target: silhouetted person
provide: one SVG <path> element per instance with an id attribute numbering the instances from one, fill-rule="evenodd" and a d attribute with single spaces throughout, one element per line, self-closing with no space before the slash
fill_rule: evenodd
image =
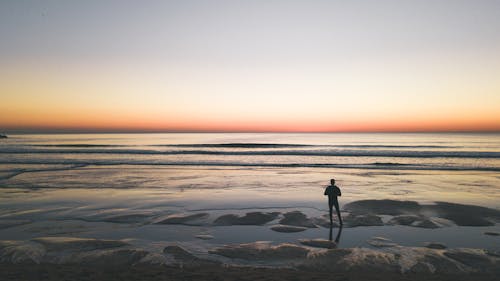
<path id="1" fill-rule="evenodd" d="M 331 225 L 332 223 L 333 225 L 332 212 L 333 206 L 335 206 L 340 225 L 344 225 L 343 224 L 340 212 L 339 205 L 337 197 L 342 195 L 341 194 L 340 188 L 335 185 L 335 179 L 331 179 L 331 185 L 327 186 L 324 192 L 324 195 L 328 195 L 329 212 Z"/>

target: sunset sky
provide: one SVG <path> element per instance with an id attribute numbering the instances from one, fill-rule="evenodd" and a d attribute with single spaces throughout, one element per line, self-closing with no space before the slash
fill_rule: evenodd
<path id="1" fill-rule="evenodd" d="M 394 1 L 295 1 L 285 0 L 239 1 L 180 0 L 176 1 L 0 1 L 0 132 L 155 131 L 276 131 L 325 132 L 348 131 L 500 131 L 500 1 L 467 0 Z"/>

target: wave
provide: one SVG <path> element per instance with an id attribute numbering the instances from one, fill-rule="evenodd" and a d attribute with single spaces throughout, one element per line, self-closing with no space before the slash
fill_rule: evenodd
<path id="1" fill-rule="evenodd" d="M 500 158 L 500 152 L 494 151 L 435 151 L 383 150 L 270 150 L 248 151 L 209 150 L 174 150 L 162 151 L 158 150 L 136 149 L 66 149 L 62 150 L 50 149 L 4 149 L 0 150 L 0 154 L 102 154 L 157 155 L 231 155 L 236 156 L 240 155 L 249 156 L 329 156 L 356 157 L 394 157 L 417 158 Z"/>
<path id="2" fill-rule="evenodd" d="M 122 145 L 100 144 L 34 144 L 28 146 L 39 147 L 44 147 L 77 148 L 109 147 L 132 147 L 136 146 L 151 147 L 173 147 L 212 148 L 281 148 L 302 147 L 306 147 L 315 146 L 317 145 L 297 144 L 288 144 L 266 143 L 220 143 L 216 144 L 164 144 L 142 145 Z"/>
<path id="3" fill-rule="evenodd" d="M 164 144 L 142 145 L 123 145 L 101 144 L 34 144 L 29 146 L 38 147 L 49 147 L 72 148 L 87 148 L 110 147 L 132 147 L 136 146 L 153 147 L 173 147 L 196 148 L 269 148 L 283 148 L 306 147 L 318 147 L 341 148 L 400 148 L 405 149 L 409 148 L 420 149 L 425 148 L 429 149 L 440 148 L 459 148 L 459 146 L 429 145 L 370 145 L 354 144 L 344 145 L 340 144 L 336 145 L 323 145 L 301 144 L 289 144 L 267 143 L 220 143 L 210 144 L 204 143 L 206 144 Z"/>
<path id="4" fill-rule="evenodd" d="M 279 148 L 302 147 L 307 147 L 315 145 L 297 144 L 286 144 L 266 143 L 222 143 L 218 144 L 176 144 L 154 145 L 151 146 L 155 146 L 178 147 L 196 147 L 217 148 Z"/>
<path id="5" fill-rule="evenodd" d="M 101 144 L 33 144 L 28 146 L 39 147 L 54 147 L 67 148 L 65 147 L 74 148 L 84 148 L 111 147 L 127 147 L 127 145 L 119 145 Z"/>
<path id="6" fill-rule="evenodd" d="M 63 167 L 46 168 L 30 169 L 18 169 L 7 171 L 6 175 L 0 176 L 0 180 L 5 180 L 13 178 L 19 175 L 24 173 L 43 172 L 58 171 L 62 171 L 71 170 L 84 167 L 88 165 L 86 164 L 72 164 L 74 165 L 70 165 Z"/>
<path id="7" fill-rule="evenodd" d="M 458 148 L 461 146 L 453 146 L 433 145 L 361 145 L 355 144 L 357 145 L 331 145 L 331 147 L 335 147 L 354 148 Z"/>
<path id="8" fill-rule="evenodd" d="M 153 162 L 149 161 L 133 160 L 121 161 L 123 160 L 98 160 L 96 159 L 91 161 L 70 159 L 61 160 L 57 159 L 51 160 L 35 160 L 28 159 L 24 160 L 0 160 L 0 164 L 46 164 L 75 165 L 70 168 L 78 168 L 90 166 L 121 166 L 125 165 L 136 166 L 177 166 L 220 167 L 265 167 L 288 168 L 332 168 L 355 169 L 369 169 L 392 170 L 432 170 L 455 171 L 487 171 L 500 172 L 500 167 L 456 166 L 425 164 L 412 164 L 392 162 L 378 162 L 359 164 L 346 164 L 324 163 L 257 163 L 235 162 L 222 162 L 200 161 L 187 162 L 181 161 L 161 161 Z"/>

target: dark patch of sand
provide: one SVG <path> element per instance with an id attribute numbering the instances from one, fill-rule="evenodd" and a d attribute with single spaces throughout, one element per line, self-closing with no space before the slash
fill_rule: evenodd
<path id="1" fill-rule="evenodd" d="M 433 229 L 441 227 L 430 219 L 424 219 L 424 220 L 416 222 L 416 223 L 411 226 L 413 226 L 417 227 Z"/>
<path id="2" fill-rule="evenodd" d="M 4 241 L 0 241 L 0 263 L 13 263 L 32 264 L 39 263 L 46 254 L 46 250 L 41 244 L 32 242 L 16 241 L 2 240 Z"/>
<path id="3" fill-rule="evenodd" d="M 138 262 L 149 253 L 144 250 L 130 248 L 128 243 L 117 240 L 103 240 L 87 238 L 59 237 L 44 237 L 42 238 L 36 238 L 30 241 L 0 241 L 0 262 L 29 264 L 50 263 L 64 263 L 68 264 L 72 263 L 84 265 L 94 265 L 105 264 L 111 266 L 126 265 L 130 265 Z"/>
<path id="4" fill-rule="evenodd" d="M 403 225 L 423 228 L 427 228 L 432 229 L 441 227 L 442 226 L 434 221 L 434 220 L 421 215 L 399 215 L 401 216 L 396 216 L 391 219 L 387 222 L 387 224 L 392 225 Z"/>
<path id="5" fill-rule="evenodd" d="M 168 246 L 163 249 L 163 253 L 172 255 L 175 259 L 182 261 L 190 261 L 196 259 L 196 257 L 182 248 L 182 247 L 174 245 L 170 246 Z"/>
<path id="6" fill-rule="evenodd" d="M 491 220 L 500 221 L 500 211 L 493 209 L 477 206 L 452 203 L 444 202 L 437 202 L 436 205 L 424 205 L 424 210 L 429 211 L 436 212 L 437 216 L 448 219 L 454 222 L 460 226 L 490 226 L 495 224 Z"/>
<path id="7" fill-rule="evenodd" d="M 209 260 L 199 258 L 190 253 L 181 247 L 176 245 L 171 245 L 173 246 L 168 246 L 164 248 L 163 253 L 167 254 L 168 255 L 172 255 L 177 262 L 177 263 L 184 264 L 182 265 L 187 264 L 192 266 L 215 265 L 219 264 L 220 262 Z"/>
<path id="8" fill-rule="evenodd" d="M 309 251 L 307 249 L 291 244 L 281 244 L 276 246 L 272 246 L 266 243 L 255 242 L 255 243 L 229 245 L 211 250 L 210 253 L 219 255 L 230 258 L 242 259 L 252 261 L 268 261 L 272 260 L 279 261 L 284 261 L 292 259 L 305 259 Z"/>
<path id="9" fill-rule="evenodd" d="M 119 223 L 136 223 L 143 222 L 151 216 L 151 214 L 145 214 L 139 213 L 137 214 L 130 214 L 120 215 L 110 216 L 103 219 L 102 221 L 108 222 Z"/>
<path id="10" fill-rule="evenodd" d="M 387 224 L 392 225 L 405 225 L 409 226 L 411 225 L 415 222 L 421 220 L 421 218 L 420 216 L 412 215 L 398 215 L 400 216 L 396 216 L 389 220 Z"/>
<path id="11" fill-rule="evenodd" d="M 376 215 L 368 214 L 361 215 L 349 214 L 351 215 L 345 217 L 344 219 L 344 223 L 349 227 L 366 226 L 382 226 L 383 224 L 382 218 Z"/>
<path id="12" fill-rule="evenodd" d="M 444 244 L 435 242 L 427 242 L 429 243 L 425 243 L 424 246 L 425 247 L 432 249 L 445 249 L 447 248 Z"/>
<path id="13" fill-rule="evenodd" d="M 287 225 L 288 225 L 311 228 L 316 228 L 317 226 L 313 223 L 311 219 L 309 219 L 306 215 L 299 211 L 292 211 L 287 213 L 283 214 L 284 218 L 279 221 L 280 224 Z"/>
<path id="14" fill-rule="evenodd" d="M 396 272 L 400 269 L 394 256 L 394 254 L 363 248 L 348 248 L 344 249 L 333 249 L 313 255 L 302 265 L 298 268 L 328 272 L 336 272 L 336 273 L 352 271 L 371 272 L 377 272 L 381 273 L 386 272 Z"/>
<path id="15" fill-rule="evenodd" d="M 58 263 L 60 262 L 75 263 L 85 265 L 106 265 L 110 267 L 119 266 L 132 265 L 137 263 L 149 254 L 146 250 L 136 249 L 116 248 L 118 249 L 104 250 L 92 252 L 88 252 L 78 253 L 72 256 L 66 261 L 64 257 L 58 257 Z"/>
<path id="16" fill-rule="evenodd" d="M 500 273 L 500 270 L 497 265 L 498 259 L 493 258 L 478 250 L 470 249 L 457 249 L 452 255 L 458 259 L 462 259 L 462 263 L 454 259 L 442 254 L 442 250 L 437 250 L 425 248 L 418 248 L 395 246 L 397 247 L 381 248 L 383 250 L 362 248 L 338 249 L 334 249 L 311 256 L 303 265 L 307 268 L 336 273 L 357 271 L 362 272 L 370 272 L 378 274 L 395 273 L 397 272 L 407 274 L 417 273 L 420 274 L 453 275 L 461 273 L 466 274 L 472 272 L 480 272 L 492 274 Z M 468 257 L 470 252 L 473 257 Z M 480 257 L 475 259 L 476 255 Z"/>
<path id="17" fill-rule="evenodd" d="M 337 247 L 337 243 L 336 242 L 324 239 L 302 239 L 298 241 L 303 245 L 311 247 L 321 248 L 332 249 Z"/>
<path id="18" fill-rule="evenodd" d="M 477 206 L 443 202 L 437 202 L 433 205 L 421 205 L 416 202 L 412 201 L 382 200 L 362 200 L 346 204 L 345 209 L 354 215 L 361 214 L 394 215 L 398 216 L 389 221 L 389 224 L 397 224 L 408 225 L 427 228 L 436 228 L 441 226 L 428 218 L 429 215 L 449 220 L 460 226 L 493 226 L 495 221 L 500 221 L 500 211 L 498 210 Z"/>
<path id="19" fill-rule="evenodd" d="M 130 245 L 122 241 L 116 240 L 104 240 L 88 238 L 59 237 L 43 237 L 41 238 L 36 238 L 32 240 L 43 245 L 48 251 L 60 251 L 67 250 L 82 251 L 86 251 L 100 249 L 106 249 L 120 247 Z"/>
<path id="20" fill-rule="evenodd" d="M 463 264 L 468 266 L 474 268 L 489 266 L 494 266 L 496 265 L 486 254 L 485 256 L 485 251 L 481 250 L 472 249 L 468 250 L 458 249 L 452 249 L 442 253 L 446 256 L 454 260 L 456 260 Z"/>
<path id="21" fill-rule="evenodd" d="M 361 201 L 356 201 L 346 204 L 344 208 L 350 212 L 356 214 L 368 214 L 391 215 L 416 214 L 420 212 L 421 206 L 417 202 L 413 201 L 384 200 L 359 200 Z"/>
<path id="22" fill-rule="evenodd" d="M 470 273 L 466 274 L 448 274 L 410 273 L 405 274 L 381 272 L 377 273 L 358 271 L 333 273 L 308 269 L 267 268 L 259 267 L 207 266 L 197 266 L 193 267 L 187 266 L 138 265 L 132 266 L 117 266 L 113 267 L 105 265 L 88 266 L 76 264 L 36 264 L 28 266 L 24 265 L 0 264 L 0 269 L 2 280 L 30 281 L 58 281 L 63 280 L 86 281 L 90 280 L 99 281 L 130 281 L 134 280 L 151 281 L 170 281 L 179 280 L 202 281 L 212 280 L 237 281 L 252 281 L 256 280 L 271 281 L 314 281 L 325 280 L 336 281 L 359 280 L 386 281 L 390 280 L 413 281 L 468 281 L 472 280 L 497 281 L 499 276 L 491 274 Z"/>
<path id="23" fill-rule="evenodd" d="M 232 214 L 223 215 L 217 218 L 214 222 L 215 225 L 262 225 L 267 223 L 277 218 L 280 213 L 278 212 L 265 213 L 261 212 L 250 212 L 241 217 L 236 215 Z"/>

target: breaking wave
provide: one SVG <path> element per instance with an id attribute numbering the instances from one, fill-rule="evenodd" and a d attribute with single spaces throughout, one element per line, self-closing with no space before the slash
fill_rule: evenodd
<path id="1" fill-rule="evenodd" d="M 74 165 L 73 168 L 78 168 L 92 166 L 136 165 L 141 166 L 174 166 L 227 167 L 262 167 L 305 168 L 334 168 L 357 169 L 417 170 L 437 170 L 460 171 L 500 171 L 500 167 L 469 166 L 451 165 L 413 164 L 390 162 L 377 162 L 358 164 L 315 163 L 266 163 L 240 162 L 206 161 L 158 161 L 136 160 L 129 159 L 125 160 L 94 159 L 90 161 L 86 160 L 72 159 L 49 159 L 45 160 L 35 159 L 24 159 L 22 160 L 0 160 L 0 164 L 43 164 Z"/>
<path id="2" fill-rule="evenodd" d="M 146 155 L 241 155 L 250 156 L 254 155 L 267 156 L 331 156 L 354 157 L 395 157 L 418 158 L 500 158 L 500 152 L 486 151 L 440 151 L 426 150 L 422 151 L 414 150 L 374 150 L 362 149 L 358 150 L 340 149 L 322 149 L 300 150 L 208 150 L 199 149 L 197 150 L 165 150 L 139 149 L 101 149 L 93 147 L 86 149 L 71 148 L 65 149 L 44 149 L 22 148 L 4 149 L 0 150 L 0 154 L 113 154 Z"/>

